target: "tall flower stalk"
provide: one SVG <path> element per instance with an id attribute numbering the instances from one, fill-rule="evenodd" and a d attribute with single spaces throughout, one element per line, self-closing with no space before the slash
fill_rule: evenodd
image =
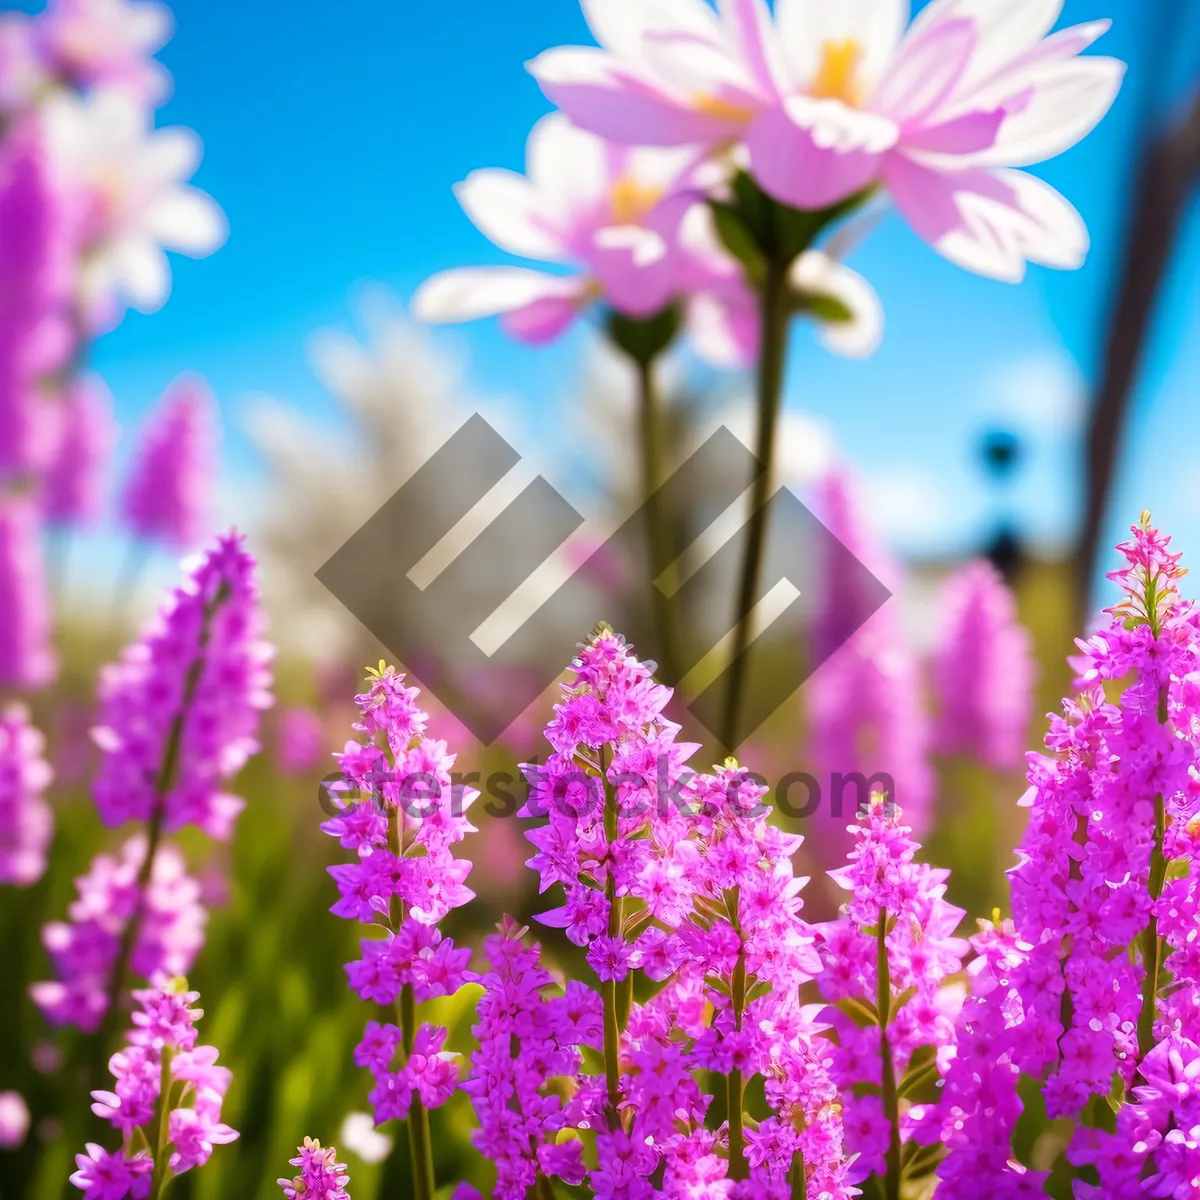
<path id="1" fill-rule="evenodd" d="M 914 860 L 919 848 L 893 802 L 877 794 L 852 828 L 854 843 L 846 866 L 830 873 L 833 880 L 850 894 L 838 919 L 819 928 L 822 963 L 819 986 L 831 1006 L 825 1014 L 838 1047 L 831 1072 L 839 1087 L 847 1131 L 847 1149 L 854 1157 L 851 1178 L 858 1183 L 874 1175 L 887 1200 L 899 1200 L 904 1187 L 932 1169 L 938 1154 L 938 1126 L 932 1113 L 911 1105 L 922 1091 L 931 1096 L 954 1046 L 955 1020 L 962 993 L 942 986 L 960 971 L 969 944 L 955 934 L 965 912 L 944 900 L 948 873 Z"/>
<path id="2" fill-rule="evenodd" d="M 341 894 L 333 914 L 370 926 L 377 935 L 361 940 L 362 958 L 346 965 L 350 987 L 360 996 L 390 1010 L 393 1021 L 370 1021 L 354 1060 L 371 1071 L 375 1084 L 370 1096 L 377 1125 L 393 1119 L 406 1121 L 414 1197 L 431 1200 L 435 1190 L 434 1154 L 428 1113 L 446 1102 L 458 1087 L 457 1055 L 445 1050 L 447 1029 L 418 1022 L 418 1004 L 435 997 L 451 995 L 474 976 L 467 970 L 471 951 L 459 948 L 436 927 L 450 912 L 474 897 L 465 884 L 472 864 L 454 856 L 453 847 L 474 830 L 465 813 L 479 793 L 451 780 L 454 758 L 444 742 L 426 736 L 427 715 L 417 705 L 418 689 L 405 686 L 404 677 L 382 662 L 355 700 L 360 716 L 354 728 L 365 740 L 349 742 L 337 757 L 342 775 L 333 796 L 340 813 L 321 828 L 359 856 L 357 863 L 328 868 Z"/>
<path id="3" fill-rule="evenodd" d="M 1071 1165 L 1093 1171 L 1100 1184 L 1080 1183 L 1080 1196 L 1185 1195 L 1197 1167 L 1184 1148 L 1194 1127 L 1183 1082 L 1199 1035 L 1200 992 L 1190 944 L 1194 940 L 1197 817 L 1199 813 L 1196 673 L 1200 659 L 1195 606 L 1179 595 L 1180 557 L 1145 515 L 1120 550 L 1127 564 L 1109 577 L 1125 592 L 1103 629 L 1079 645 L 1077 695 L 1065 701 L 1062 715 L 1052 719 L 1045 756 L 1030 756 L 1029 825 L 1010 876 L 1013 904 L 1012 926 L 987 926 L 975 941 L 985 962 L 979 994 L 964 1010 L 966 1040 L 947 1084 L 949 1156 L 940 1171 L 950 1196 L 967 1196 L 997 1132 L 1013 1128 L 1020 1109 L 1017 1074 L 1038 1078 L 1048 1115 L 1077 1122 L 1066 1156 Z M 1036 1182 L 1036 1175 L 1010 1159 L 988 1162 L 996 1184 L 1013 1190 Z M 1115 701 L 1104 691 L 1119 681 L 1126 684 Z"/>
<path id="4" fill-rule="evenodd" d="M 171 591 L 161 611 L 119 661 L 102 668 L 99 685 L 99 718 L 92 735 L 103 755 L 91 790 L 102 820 L 111 828 L 132 820 L 144 824 L 145 838 L 126 847 L 124 871 L 133 860 L 138 864 L 127 902 L 109 914 L 92 912 L 81 901 L 69 938 L 56 926 L 46 934 L 61 977 L 57 983 L 35 985 L 34 996 L 50 1020 L 77 1022 L 94 1029 L 107 1012 L 111 1022 L 135 952 L 144 975 L 167 966 L 147 962 L 142 927 L 164 915 L 151 898 L 162 870 L 171 879 L 175 869 L 161 862 L 165 836 L 193 824 L 214 839 L 228 839 L 244 802 L 223 789 L 259 747 L 256 736 L 261 711 L 271 703 L 271 646 L 262 637 L 264 618 L 259 605 L 255 563 L 237 533 L 222 537 L 189 565 L 185 582 Z M 107 972 L 100 973 L 82 950 L 95 916 Z M 184 892 L 166 903 L 166 911 L 179 913 Z M 113 884 L 126 889 L 130 881 L 113 877 Z"/>

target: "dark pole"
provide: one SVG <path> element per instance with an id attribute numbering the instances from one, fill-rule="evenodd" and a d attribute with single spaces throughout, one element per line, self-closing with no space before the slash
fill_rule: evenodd
<path id="1" fill-rule="evenodd" d="M 1200 176 L 1200 92 L 1179 123 L 1149 145 L 1137 183 L 1120 284 L 1110 326 L 1099 389 L 1092 408 L 1086 448 L 1084 528 L 1076 560 L 1075 583 L 1080 627 L 1086 619 L 1091 583 L 1099 556 L 1099 542 L 1128 406 L 1151 329 L 1152 318 L 1191 192 Z"/>

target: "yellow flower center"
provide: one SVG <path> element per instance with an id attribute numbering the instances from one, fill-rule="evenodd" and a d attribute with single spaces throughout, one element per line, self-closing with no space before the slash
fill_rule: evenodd
<path id="1" fill-rule="evenodd" d="M 854 38 L 842 41 L 827 41 L 822 44 L 821 61 L 812 88 L 812 96 L 822 99 L 836 99 L 855 107 L 862 101 L 862 89 L 858 74 L 863 56 L 863 48 Z"/>
<path id="2" fill-rule="evenodd" d="M 743 124 L 752 120 L 754 113 L 750 110 L 718 96 L 706 94 L 697 94 L 691 98 L 692 107 L 699 113 L 715 118 Z"/>
<path id="3" fill-rule="evenodd" d="M 638 224 L 658 203 L 662 198 L 663 192 L 661 188 L 643 183 L 628 175 L 620 178 L 613 184 L 610 194 L 610 203 L 613 221 L 620 226 Z"/>

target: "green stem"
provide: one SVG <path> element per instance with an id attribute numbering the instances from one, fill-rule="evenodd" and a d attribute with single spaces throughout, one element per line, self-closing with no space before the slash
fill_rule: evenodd
<path id="1" fill-rule="evenodd" d="M 792 1200 L 807 1200 L 807 1188 L 806 1165 L 802 1150 L 796 1152 L 791 1169 L 791 1192 Z"/>
<path id="2" fill-rule="evenodd" d="M 1145 973 L 1142 1002 L 1138 1027 L 1139 1058 L 1144 1059 L 1154 1045 L 1153 1027 L 1157 1011 L 1157 1001 L 1162 959 L 1162 941 L 1158 932 L 1156 917 L 1152 913 L 1148 924 L 1142 935 L 1142 956 Z M 1152 905 L 1161 898 L 1165 882 L 1167 867 L 1164 851 L 1166 817 L 1164 797 L 1160 794 L 1155 797 L 1155 822 L 1154 843 L 1151 856 L 1148 888 Z M 1169 697 L 1167 687 L 1159 688 L 1157 714 L 1159 723 L 1165 725 L 1169 720 Z M 1152 616 L 1151 629 L 1157 639 L 1159 633 L 1157 623 Z M 1157 603 L 1147 605 L 1148 613 L 1157 614 Z"/>
<path id="3" fill-rule="evenodd" d="M 1153 1026 L 1157 1011 L 1157 999 L 1162 960 L 1162 940 L 1158 934 L 1156 917 L 1152 914 L 1147 927 L 1142 934 L 1142 956 L 1146 974 L 1143 986 L 1143 1000 L 1138 1027 L 1139 1056 L 1144 1059 L 1154 1046 Z M 1155 801 L 1155 839 L 1151 857 L 1149 891 L 1152 902 L 1156 902 L 1162 895 L 1167 866 L 1163 850 L 1166 825 L 1164 798 L 1159 793 Z"/>
<path id="4" fill-rule="evenodd" d="M 778 420 L 781 407 L 789 328 L 789 304 L 787 286 L 788 262 L 773 258 L 767 261 L 759 299 L 762 336 L 757 383 L 757 432 L 756 455 L 761 471 L 753 483 L 750 517 L 737 603 L 733 657 L 729 667 L 726 700 L 721 732 L 724 745 L 731 750 L 737 746 L 744 695 L 751 627 L 751 615 L 760 581 L 767 534 L 768 508 L 774 474 Z"/>
<path id="5" fill-rule="evenodd" d="M 899 1125 L 899 1105 L 894 1063 L 888 1035 L 888 1027 L 891 1016 L 891 983 L 886 941 L 888 916 L 885 909 L 880 909 L 877 945 L 877 1007 L 880 1023 L 880 1047 L 882 1066 L 882 1104 L 890 1129 L 889 1144 L 886 1156 L 886 1173 L 884 1181 L 884 1200 L 900 1200 L 901 1186 L 901 1165 L 902 1149 Z"/>
<path id="6" fill-rule="evenodd" d="M 413 1195 L 416 1200 L 434 1200 L 435 1183 L 429 1115 L 419 1096 L 414 1092 L 407 1120 L 413 1182 Z M 410 983 L 401 988 L 397 1009 L 402 1036 L 402 1043 L 406 1060 L 412 1055 L 416 1029 L 416 1010 L 414 990 Z"/>
<path id="7" fill-rule="evenodd" d="M 159 1200 L 168 1180 L 168 1161 L 170 1094 L 172 1080 L 171 1065 L 174 1053 L 173 1047 L 165 1046 L 161 1055 L 160 1094 L 156 1112 L 156 1123 L 153 1147 L 154 1163 L 149 1200 Z"/>
<path id="8" fill-rule="evenodd" d="M 618 987 L 616 979 L 603 982 L 604 1050 L 607 1095 L 606 1116 L 610 1130 L 617 1130 L 620 1124 L 620 1070 L 619 1059 L 621 1027 L 618 1004 Z M 611 857 L 611 849 L 619 838 L 619 817 L 616 793 L 607 777 L 607 754 L 601 750 L 601 772 L 605 795 L 604 820 L 606 843 L 610 849 L 610 855 L 604 892 L 609 905 L 608 937 L 622 937 L 623 902 L 616 892 L 616 880 Z"/>
<path id="9" fill-rule="evenodd" d="M 638 383 L 641 455 L 641 489 L 649 552 L 651 602 L 659 655 L 660 678 L 673 687 L 679 680 L 679 660 L 674 641 L 674 627 L 669 599 L 656 582 L 673 561 L 669 523 L 659 490 L 663 481 L 662 413 L 655 377 L 656 357 L 633 358 Z"/>
<path id="10" fill-rule="evenodd" d="M 200 682 L 210 637 L 213 617 L 230 593 L 223 584 L 206 607 L 196 655 L 189 665 L 179 708 L 169 730 L 156 780 L 153 806 L 147 826 L 146 853 L 138 873 L 136 905 L 122 933 L 117 955 L 109 974 L 107 1006 L 97 1043 L 97 1051 L 104 1066 L 107 1061 L 104 1051 L 114 1032 L 120 996 L 125 985 L 133 950 L 144 915 L 145 901 L 164 827 L 166 798 L 174 785 L 182 743 L 184 724 Z"/>
<path id="11" fill-rule="evenodd" d="M 735 1182 L 744 1181 L 749 1178 L 749 1164 L 745 1154 L 744 1119 L 743 1111 L 745 1083 L 741 1069 L 736 1067 L 727 1076 L 727 1093 L 729 1144 L 729 1157 L 728 1178 Z M 747 980 L 744 945 L 739 950 L 732 978 L 731 1001 L 736 1030 L 741 1031 L 746 1002 Z M 730 918 L 737 933 L 741 939 L 740 910 L 740 887 L 731 889 L 728 905 Z"/>
<path id="12" fill-rule="evenodd" d="M 408 1134 L 414 1200 L 433 1200 L 436 1189 L 429 1115 L 418 1094 L 414 1092 L 406 1122 Z M 406 1063 L 413 1053 L 417 1024 L 415 993 L 412 984 L 406 984 L 401 987 L 395 1006 L 397 1021 L 401 1031 L 401 1042 Z M 388 847 L 396 857 L 402 857 L 405 848 L 399 813 L 394 806 L 388 812 Z M 404 920 L 404 906 L 401 901 L 398 922 L 394 908 L 388 915 L 394 926 Z"/>

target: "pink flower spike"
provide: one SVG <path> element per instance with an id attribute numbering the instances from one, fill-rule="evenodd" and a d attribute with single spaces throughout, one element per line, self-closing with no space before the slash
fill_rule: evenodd
<path id="1" fill-rule="evenodd" d="M 5 618 L 0 624 L 0 686 L 22 691 L 40 688 L 52 681 L 57 673 L 57 661 L 51 643 L 51 603 L 40 537 L 40 519 L 36 503 L 31 496 L 11 496 L 0 499 L 0 611 Z"/>
<path id="2" fill-rule="evenodd" d="M 73 380 L 61 402 L 61 431 L 55 456 L 44 479 L 41 501 L 46 521 L 55 525 L 87 524 L 97 520 L 103 499 L 104 473 L 116 441 L 117 432 L 111 394 L 102 380 L 95 376 L 84 376 Z"/>
<path id="3" fill-rule="evenodd" d="M 120 501 L 121 514 L 131 533 L 140 538 L 162 542 L 173 550 L 188 550 L 208 532 L 218 435 L 215 399 L 200 377 L 182 377 L 169 387 L 142 430 Z"/>

